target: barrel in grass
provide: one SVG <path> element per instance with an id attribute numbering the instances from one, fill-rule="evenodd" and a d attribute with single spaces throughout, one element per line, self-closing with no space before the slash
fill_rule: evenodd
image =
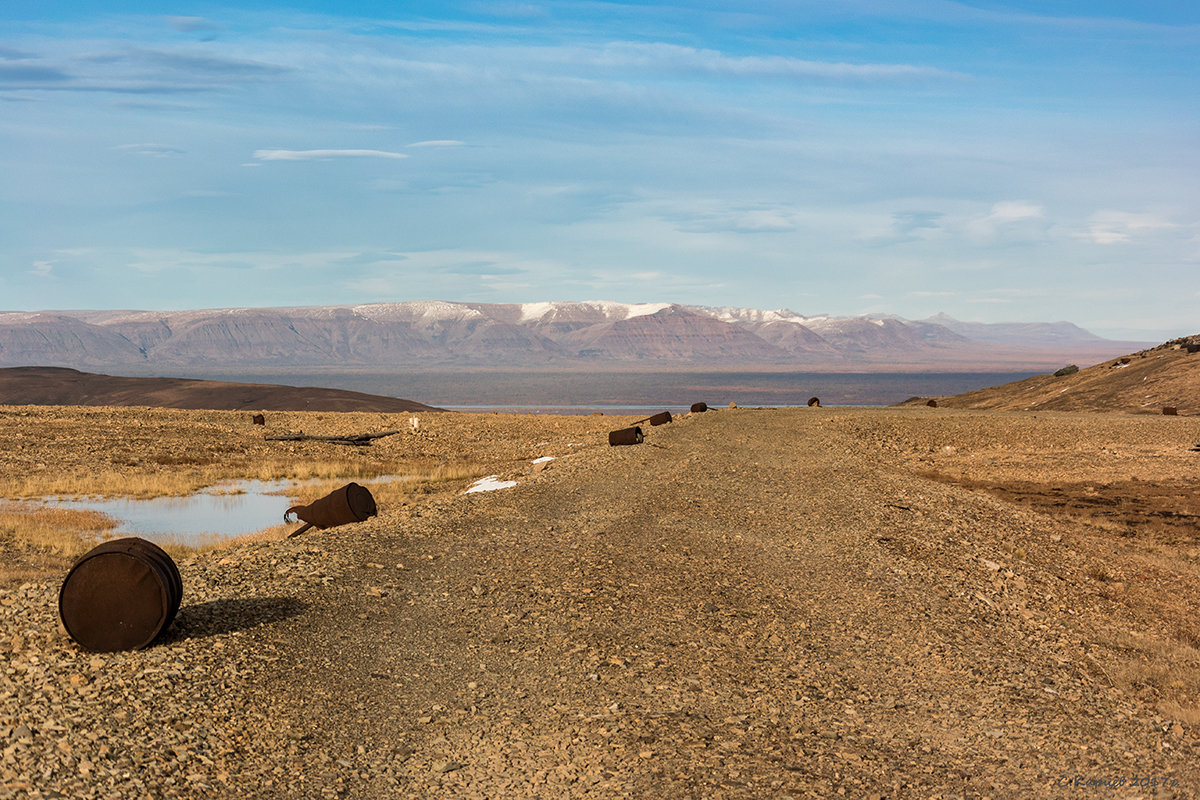
<path id="1" fill-rule="evenodd" d="M 134 536 L 106 542 L 94 548 L 75 562 L 64 581 L 59 593 L 59 613 L 63 626 L 74 641 L 87 650 L 105 652 L 142 649 L 152 643 L 174 620 L 182 599 L 182 582 L 177 567 L 165 551 L 151 542 Z"/>

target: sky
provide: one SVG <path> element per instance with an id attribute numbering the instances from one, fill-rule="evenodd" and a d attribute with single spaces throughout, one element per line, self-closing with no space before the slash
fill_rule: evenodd
<path id="1" fill-rule="evenodd" d="M 514 302 L 594 299 L 791 309 L 805 315 L 893 314 L 916 320 L 941 312 L 968 321 L 1071 321 L 1105 337 L 1153 341 L 1200 332 L 1200 6 L 1184 0 L 971 0 L 839 0 L 615 2 L 313 0 L 179 3 L 168 0 L 3 0 L 0 4 L 0 310 L 268 307 L 428 300 Z"/>

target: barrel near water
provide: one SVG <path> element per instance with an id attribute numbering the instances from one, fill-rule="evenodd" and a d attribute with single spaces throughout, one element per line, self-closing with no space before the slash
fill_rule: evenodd
<path id="1" fill-rule="evenodd" d="M 151 542 L 134 536 L 106 542 L 94 548 L 75 562 L 64 581 L 59 594 L 59 614 L 64 627 L 73 640 L 86 649 L 101 652 L 141 649 L 151 643 L 174 619 L 182 598 L 182 581 L 177 568 L 166 552 Z"/>

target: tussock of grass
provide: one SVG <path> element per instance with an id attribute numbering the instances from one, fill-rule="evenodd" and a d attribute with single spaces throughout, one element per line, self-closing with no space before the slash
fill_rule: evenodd
<path id="1" fill-rule="evenodd" d="M 116 525 L 110 518 L 99 512 L 13 504 L 0 504 L 0 534 L 12 537 L 18 544 L 36 547 L 64 557 L 77 557 L 93 547 Z"/>

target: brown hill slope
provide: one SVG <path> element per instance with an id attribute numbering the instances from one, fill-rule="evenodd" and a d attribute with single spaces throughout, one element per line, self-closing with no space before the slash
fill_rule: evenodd
<path id="1" fill-rule="evenodd" d="M 141 406 L 188 409 L 276 411 L 347 411 L 402 412 L 436 410 L 432 407 L 405 399 L 318 387 L 302 387 L 171 378 L 135 378 L 86 373 L 71 369 L 54 367 L 16 367 L 0 369 L 0 405 Z"/>
<path id="2" fill-rule="evenodd" d="M 1162 414 L 1164 407 L 1175 407 L 1180 415 L 1200 414 L 1200 352 L 1189 352 L 1188 347 L 1200 345 L 1200 334 L 1171 341 L 1153 348 L 1103 362 L 1068 375 L 1038 375 L 1016 382 L 936 400 L 938 404 L 955 408 L 1009 410 L 1110 411 Z M 925 398 L 914 399 L 905 404 L 925 403 Z"/>

